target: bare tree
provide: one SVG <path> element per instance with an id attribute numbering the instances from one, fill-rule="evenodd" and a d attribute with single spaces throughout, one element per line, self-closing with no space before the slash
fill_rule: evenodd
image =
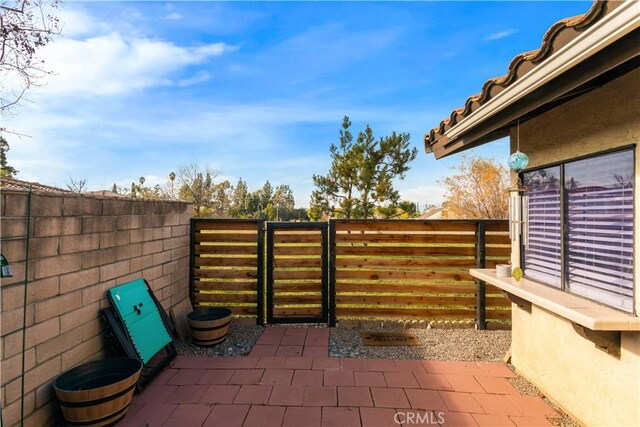
<path id="1" fill-rule="evenodd" d="M 37 57 L 36 52 L 50 42 L 54 36 L 60 32 L 58 18 L 52 14 L 58 7 L 58 0 L 0 0 L 0 112 L 6 112 L 20 101 L 25 93 L 30 87 L 38 84 L 39 79 L 51 72 L 45 70 L 43 61 Z"/>
<path id="2" fill-rule="evenodd" d="M 86 190 L 86 184 L 87 180 L 85 179 L 75 179 L 71 177 L 70 176 L 69 181 L 66 185 L 68 189 L 76 193 L 80 194 L 85 192 Z"/>
<path id="3" fill-rule="evenodd" d="M 443 207 L 443 218 L 479 218 L 502 219 L 508 217 L 508 201 L 509 175 L 508 170 L 494 159 L 487 159 L 476 156 L 462 155 L 461 163 L 453 168 L 457 173 L 446 178 L 440 182 L 446 188 L 445 200 Z"/>

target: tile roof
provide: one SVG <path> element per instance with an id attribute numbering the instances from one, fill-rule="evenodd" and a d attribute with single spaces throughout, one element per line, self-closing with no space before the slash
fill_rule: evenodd
<path id="1" fill-rule="evenodd" d="M 471 114 L 498 94 L 528 73 L 559 49 L 564 46 L 598 21 L 610 10 L 616 6 L 607 7 L 610 2 L 606 0 L 595 0 L 589 10 L 584 14 L 564 19 L 556 23 L 548 29 L 543 38 L 542 43 L 539 49 L 519 54 L 515 56 L 509 65 L 507 74 L 487 80 L 483 85 L 480 93 L 470 96 L 466 101 L 464 106 L 452 111 L 449 117 L 441 121 L 439 125 L 426 134 L 424 138 L 425 152 L 430 153 L 434 144 L 450 129 Z"/>
<path id="2" fill-rule="evenodd" d="M 0 189 L 5 190 L 29 190 L 30 186 L 31 186 L 32 191 L 37 192 L 59 193 L 68 194 L 76 194 L 69 190 L 59 188 L 51 186 L 45 185 L 35 182 L 31 182 L 20 180 L 14 178 L 10 178 L 0 177 Z"/>

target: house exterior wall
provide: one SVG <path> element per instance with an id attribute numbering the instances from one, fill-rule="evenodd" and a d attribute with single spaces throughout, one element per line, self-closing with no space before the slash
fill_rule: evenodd
<path id="1" fill-rule="evenodd" d="M 107 290 L 119 284 L 141 277 L 146 278 L 166 310 L 188 297 L 189 235 L 190 208 L 188 204 L 173 202 L 141 201 L 40 193 L 32 197 L 26 315 L 25 382 L 25 425 L 51 425 L 59 413 L 54 399 L 52 380 L 60 373 L 78 364 L 104 357 L 103 326 L 99 317 L 100 310 L 110 305 L 106 297 Z M 2 252 L 10 262 L 13 277 L 2 279 L 0 290 L 1 310 L 0 349 L 2 418 L 4 426 L 13 426 L 20 421 L 24 286 L 27 212 L 28 194 L 2 190 L 0 232 L 2 238 Z"/>
<path id="2" fill-rule="evenodd" d="M 621 356 L 617 358 L 597 349 L 594 344 L 578 335 L 569 321 L 536 306 L 528 313 L 514 305 L 512 319 L 512 362 L 518 372 L 535 384 L 550 398 L 584 425 L 616 425 L 623 426 L 640 425 L 640 332 L 623 332 L 621 336 Z M 521 125 L 520 130 L 520 150 L 530 157 L 530 169 L 612 149 L 640 143 L 640 69 L 629 73 L 605 85 Z M 635 303 L 636 313 L 640 312 L 640 289 L 637 284 L 640 277 L 640 195 L 640 153 L 636 152 L 635 245 Z M 512 262 L 519 264 L 519 241 L 512 249 Z M 516 129 L 511 130 L 511 152 L 516 151 Z"/>

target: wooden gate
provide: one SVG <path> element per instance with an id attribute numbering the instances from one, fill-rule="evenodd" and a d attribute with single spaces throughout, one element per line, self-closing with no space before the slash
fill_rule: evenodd
<path id="1" fill-rule="evenodd" d="M 284 222 L 268 222 L 266 228 L 266 293 L 267 323 L 326 323 L 328 319 L 328 233 L 328 224 L 324 222 L 308 222 L 304 223 Z"/>

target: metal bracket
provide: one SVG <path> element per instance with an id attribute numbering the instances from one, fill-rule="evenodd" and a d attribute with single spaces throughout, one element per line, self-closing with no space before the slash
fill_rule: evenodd
<path id="1" fill-rule="evenodd" d="M 575 331 L 582 337 L 594 343 L 595 347 L 611 355 L 620 358 L 621 335 L 621 331 L 596 331 L 589 329 L 572 321 L 572 325 Z"/>
<path id="2" fill-rule="evenodd" d="M 531 302 L 524 299 L 508 292 L 504 291 L 503 292 L 503 293 L 506 297 L 508 299 L 513 303 L 515 304 L 521 309 L 527 312 L 527 313 L 531 313 L 531 306 L 532 306 Z"/>

